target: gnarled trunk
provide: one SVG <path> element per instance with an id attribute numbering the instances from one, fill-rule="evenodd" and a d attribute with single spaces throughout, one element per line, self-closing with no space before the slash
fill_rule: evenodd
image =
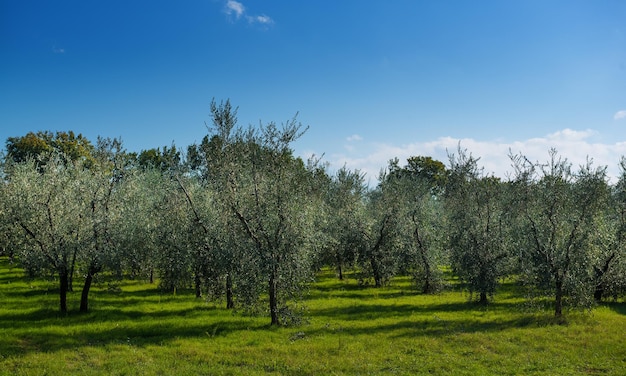
<path id="1" fill-rule="evenodd" d="M 101 271 L 101 267 L 97 266 L 97 263 L 90 266 L 87 273 L 81 295 L 80 308 L 80 312 L 88 312 L 89 308 L 88 307 L 88 302 L 89 294 L 93 279 L 96 274 Z"/>
<path id="2" fill-rule="evenodd" d="M 90 288 L 92 284 L 93 278 L 92 272 L 88 272 L 87 276 L 86 276 L 83 288 L 81 295 L 80 308 L 80 312 L 88 312 L 88 299 Z"/>

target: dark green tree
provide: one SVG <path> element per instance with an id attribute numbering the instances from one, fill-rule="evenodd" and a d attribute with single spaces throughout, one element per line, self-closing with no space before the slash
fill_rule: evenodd
<path id="1" fill-rule="evenodd" d="M 9 137 L 6 142 L 7 157 L 14 162 L 19 163 L 34 159 L 39 161 L 39 165 L 42 166 L 51 158 L 62 158 L 65 162 L 83 160 L 84 166 L 89 167 L 94 161 L 93 153 L 95 149 L 91 142 L 81 134 L 76 135 L 73 131 L 61 132 L 40 131 L 35 133 L 30 132 L 23 136 L 15 137 Z"/>

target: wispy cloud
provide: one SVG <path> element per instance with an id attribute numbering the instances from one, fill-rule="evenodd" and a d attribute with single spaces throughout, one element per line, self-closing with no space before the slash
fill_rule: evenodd
<path id="1" fill-rule="evenodd" d="M 265 15 L 258 15 L 256 16 L 248 16 L 247 18 L 250 23 L 257 23 L 265 25 L 270 25 L 274 23 L 274 22 L 269 16 Z"/>
<path id="2" fill-rule="evenodd" d="M 456 153 L 459 146 L 471 153 L 475 157 L 479 158 L 479 165 L 484 167 L 484 172 L 505 178 L 514 172 L 508 157 L 509 153 L 522 154 L 532 161 L 546 162 L 549 157 L 548 152 L 551 148 L 555 148 L 561 156 L 567 158 L 575 168 L 585 163 L 588 157 L 593 159 L 594 166 L 607 166 L 608 175 L 614 180 L 619 175 L 619 168 L 618 164 L 622 155 L 626 153 L 626 142 L 606 143 L 594 142 L 593 138 L 597 136 L 597 132 L 590 130 L 581 130 L 564 129 L 541 137 L 511 142 L 489 141 L 484 141 L 468 138 L 442 137 L 431 141 L 399 145 L 384 143 L 367 143 L 351 144 L 349 148 L 345 148 L 343 153 L 327 154 L 331 169 L 337 169 L 343 166 L 353 169 L 358 169 L 367 174 L 370 184 L 374 184 L 381 170 L 385 168 L 390 160 L 397 157 L 401 163 L 406 162 L 407 157 L 419 155 L 430 156 L 448 164 L 448 153 Z"/>
<path id="3" fill-rule="evenodd" d="M 616 112 L 614 116 L 614 118 L 615 120 L 626 119 L 626 110 L 621 110 L 617 112 Z"/>
<path id="4" fill-rule="evenodd" d="M 238 1 L 232 0 L 226 0 L 224 7 L 224 12 L 229 16 L 233 16 L 237 20 L 244 18 L 251 24 L 259 24 L 264 26 L 268 26 L 274 24 L 274 20 L 270 17 L 264 14 L 257 15 L 248 13 L 246 6 L 242 3 Z"/>
<path id="5" fill-rule="evenodd" d="M 225 13 L 229 15 L 233 15 L 233 13 L 238 20 L 244 13 L 245 11 L 245 6 L 241 3 L 237 1 L 231 0 L 227 0 L 225 6 Z"/>
<path id="6" fill-rule="evenodd" d="M 357 141 L 361 141 L 364 139 L 359 135 L 357 133 L 346 138 L 347 141 L 350 142 Z"/>
<path id="7" fill-rule="evenodd" d="M 55 46 L 52 47 L 52 52 L 56 54 L 64 54 L 66 52 L 64 48 L 59 48 Z"/>

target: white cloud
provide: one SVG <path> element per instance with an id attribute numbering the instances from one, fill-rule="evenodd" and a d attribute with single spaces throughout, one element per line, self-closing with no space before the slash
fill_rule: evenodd
<path id="1" fill-rule="evenodd" d="M 267 25 L 273 24 L 274 22 L 269 16 L 263 15 L 259 15 L 257 16 L 249 16 L 247 17 L 249 22 L 252 23 L 257 23 Z"/>
<path id="2" fill-rule="evenodd" d="M 359 135 L 357 133 L 346 138 L 347 141 L 350 142 L 357 141 L 361 141 L 364 139 Z"/>
<path id="3" fill-rule="evenodd" d="M 626 110 L 621 110 L 617 112 L 616 112 L 614 116 L 615 121 L 616 120 L 625 119 L 626 117 Z"/>
<path id="4" fill-rule="evenodd" d="M 224 7 L 224 11 L 227 15 L 236 17 L 234 19 L 239 19 L 243 17 L 251 24 L 258 24 L 268 26 L 274 23 L 273 19 L 265 14 L 255 15 L 248 14 L 247 10 L 243 3 L 233 0 L 227 0 Z"/>
<path id="5" fill-rule="evenodd" d="M 621 156 L 626 155 L 626 142 L 606 143 L 594 142 L 592 138 L 598 133 L 591 130 L 580 131 L 569 129 L 564 129 L 538 138 L 509 142 L 505 142 L 489 140 L 485 141 L 468 138 L 461 139 L 452 137 L 442 137 L 435 140 L 401 145 L 395 145 L 387 143 L 367 143 L 353 144 L 342 153 L 326 155 L 332 170 L 345 166 L 352 169 L 358 169 L 367 174 L 370 184 L 374 185 L 381 169 L 386 168 L 390 159 L 398 158 L 401 164 L 405 163 L 408 157 L 420 155 L 430 156 L 449 165 L 448 153 L 457 153 L 458 146 L 466 150 L 475 157 L 479 158 L 479 166 L 483 166 L 485 173 L 507 178 L 513 171 L 509 157 L 509 153 L 525 155 L 530 161 L 546 162 L 549 157 L 549 149 L 554 148 L 576 168 L 585 163 L 588 157 L 593 159 L 593 166 L 607 166 L 609 175 L 614 182 L 619 173 L 619 163 Z"/>
<path id="6" fill-rule="evenodd" d="M 225 5 L 225 10 L 226 14 L 230 15 L 234 14 L 237 19 L 241 17 L 244 14 L 245 10 L 245 6 L 241 3 L 237 1 L 232 0 L 228 0 Z"/>

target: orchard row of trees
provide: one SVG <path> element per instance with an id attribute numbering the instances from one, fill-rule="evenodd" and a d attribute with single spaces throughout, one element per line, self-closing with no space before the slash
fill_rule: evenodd
<path id="1" fill-rule="evenodd" d="M 184 159 L 175 147 L 145 150 L 138 154 L 125 152 L 119 140 L 99 138 L 95 144 L 71 132 L 40 132 L 9 138 L 1 170 L 0 201 L 0 251 L 20 263 L 31 276 L 52 276 L 59 281 L 60 311 L 67 312 L 67 295 L 79 279 L 82 286 L 80 311 L 88 311 L 89 292 L 95 277 L 104 272 L 123 278 L 144 278 L 169 291 L 193 287 L 197 296 L 224 300 L 227 307 L 267 312 L 275 326 L 298 320 L 303 295 L 319 268 L 331 265 L 342 279 L 348 269 L 362 283 L 381 287 L 398 275 L 411 275 L 421 293 L 435 293 L 444 288 L 443 270 L 450 268 L 480 303 L 487 304 L 504 278 L 514 279 L 533 296 L 552 296 L 556 316 L 561 316 L 565 306 L 590 306 L 595 301 L 622 296 L 626 291 L 626 159 L 621 160 L 621 177 L 611 185 L 604 167 L 594 167 L 590 161 L 577 169 L 552 150 L 546 163 L 531 162 L 522 155 L 510 155 L 513 171 L 508 181 L 483 173 L 478 160 L 460 148 L 449 156 L 449 165 L 425 156 L 410 157 L 404 165 L 392 159 L 374 188 L 369 188 L 361 171 L 343 168 L 331 175 L 324 164 L 313 158 L 306 162 L 293 156 L 291 144 L 307 130 L 294 118 L 281 126 L 271 123 L 245 129 L 237 125 L 237 111 L 227 102 L 211 104 L 212 126 L 200 144 L 189 145 Z"/>

